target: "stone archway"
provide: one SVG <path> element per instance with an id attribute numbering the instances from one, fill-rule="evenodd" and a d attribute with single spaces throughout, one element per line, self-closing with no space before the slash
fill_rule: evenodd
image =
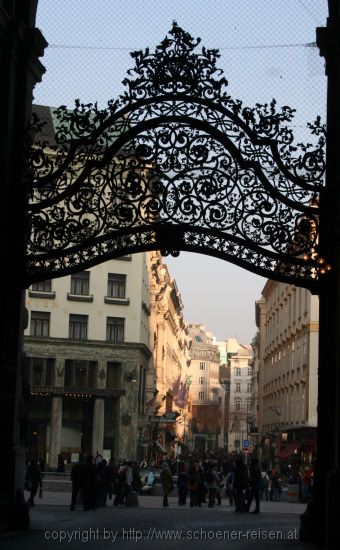
<path id="1" fill-rule="evenodd" d="M 116 100 L 109 100 L 107 109 L 99 110 L 96 105 L 76 104 L 72 111 L 62 107 L 50 111 L 45 121 L 35 114 L 31 130 L 34 136 L 27 163 L 29 186 L 29 224 L 24 285 L 43 279 L 62 276 L 125 254 L 158 249 L 164 254 L 177 255 L 181 250 L 197 252 L 221 258 L 269 278 L 306 287 L 313 293 L 321 293 L 332 278 L 331 254 L 323 246 L 319 230 L 320 206 L 325 200 L 325 128 L 318 119 L 309 125 L 315 146 L 295 144 L 290 124 L 295 110 L 287 106 L 278 109 L 275 102 L 250 108 L 227 95 L 227 82 L 217 65 L 218 51 L 204 48 L 197 52 L 200 39 L 195 40 L 175 22 L 169 34 L 152 53 L 148 50 L 131 53 L 136 65 L 125 80 L 126 92 Z M 53 132 L 44 131 L 46 124 Z"/>
<path id="2" fill-rule="evenodd" d="M 329 0 L 329 17 L 326 29 L 318 29 L 318 45 L 326 59 L 326 68 L 328 79 L 327 166 L 325 190 L 321 192 L 319 249 L 315 249 L 319 256 L 315 256 L 313 247 L 303 263 L 300 256 L 294 254 L 294 246 L 280 251 L 287 254 L 279 267 L 292 266 L 292 257 L 299 260 L 296 265 L 306 265 L 305 278 L 299 280 L 301 284 L 320 294 L 320 356 L 319 379 L 319 462 L 316 479 L 317 497 L 303 519 L 302 526 L 303 537 L 325 543 L 327 548 L 331 548 L 332 536 L 337 535 L 337 520 L 339 516 L 338 493 L 339 489 L 340 395 L 339 371 L 340 291 L 339 279 L 340 259 L 340 239 L 338 225 L 340 202 L 337 184 L 340 171 L 338 150 L 340 141 L 339 120 L 335 113 L 339 113 L 340 77 L 338 30 L 340 22 L 340 0 Z M 2 59 L 5 96 L 1 109 L 6 120 L 4 158 L 3 163 L 6 201 L 2 201 L 4 217 L 8 222 L 3 235 L 7 236 L 6 253 L 15 257 L 14 272 L 21 273 L 24 256 L 23 250 L 25 226 L 23 222 L 26 211 L 25 196 L 18 200 L 17 186 L 22 165 L 23 127 L 25 119 L 30 112 L 31 93 L 36 81 L 40 79 L 43 69 L 37 60 L 46 45 L 34 26 L 35 2 L 8 2 L 0 15 L 3 24 L 1 32 L 8 47 Z M 2 383 L 1 395 L 6 401 L 3 427 L 10 427 L 4 433 L 6 437 L 3 472 L 7 472 L 3 489 L 4 496 L 1 500 L 4 520 L 13 524 L 18 522 L 16 496 L 16 489 L 20 486 L 15 479 L 19 455 L 13 446 L 19 441 L 14 403 L 14 391 L 17 368 L 17 356 L 20 349 L 20 288 L 35 280 L 47 277 L 43 270 L 46 266 L 53 269 L 57 261 L 43 256 L 43 251 L 38 252 L 39 261 L 49 260 L 48 265 L 39 264 L 36 251 L 30 248 L 25 276 L 20 278 L 9 275 L 6 280 L 7 294 L 13 301 L 5 300 L 4 313 L 12 313 L 16 319 L 6 325 L 3 335 L 1 362 Z M 315 211 L 306 213 L 307 225 L 302 214 L 305 239 L 305 244 L 316 246 L 314 222 L 316 218 Z M 166 251 L 179 250 L 180 246 L 169 241 L 158 219 L 158 244 L 164 245 Z M 324 261 L 329 262 L 333 269 L 324 275 L 326 284 L 320 283 L 314 276 L 324 270 Z M 71 260 L 65 267 L 71 271 L 79 269 L 80 263 L 73 265 Z M 283 280 L 274 269 L 269 276 Z M 88 262 L 88 250 L 80 258 Z M 9 96 L 14 85 L 16 90 L 15 96 Z M 315 202 L 305 204 L 309 209 Z M 45 219 L 42 229 L 49 225 Z M 110 249 L 109 254 L 115 255 L 115 251 Z M 306 525 L 315 527 L 308 531 Z M 299 234 L 293 230 L 291 236 Z M 299 224 L 292 224 L 299 230 Z M 329 486 L 326 492 L 326 478 Z"/>

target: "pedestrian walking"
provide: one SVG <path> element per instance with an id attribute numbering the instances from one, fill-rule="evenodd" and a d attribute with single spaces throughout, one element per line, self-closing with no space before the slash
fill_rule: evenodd
<path id="1" fill-rule="evenodd" d="M 132 478 L 131 489 L 137 493 L 141 493 L 141 490 L 143 485 L 142 480 L 140 474 L 139 466 L 137 461 L 134 461 L 132 465 Z"/>
<path id="2" fill-rule="evenodd" d="M 234 471 L 231 471 L 227 474 L 225 484 L 226 482 L 225 493 L 225 494 L 229 501 L 229 505 L 232 506 L 234 505 Z"/>
<path id="3" fill-rule="evenodd" d="M 108 476 L 107 463 L 105 459 L 104 459 L 96 463 L 96 507 L 106 506 L 106 502 L 108 493 Z"/>
<path id="4" fill-rule="evenodd" d="M 93 456 L 89 456 L 86 458 L 86 462 L 84 466 L 84 476 L 82 484 L 83 505 L 84 511 L 95 510 L 96 500 L 96 467 L 93 462 Z"/>
<path id="5" fill-rule="evenodd" d="M 178 503 L 180 506 L 183 505 L 185 506 L 188 492 L 188 476 L 186 471 L 185 470 L 185 464 L 180 462 L 179 466 L 179 470 L 177 482 L 178 494 Z"/>
<path id="6" fill-rule="evenodd" d="M 72 492 L 71 499 L 70 510 L 75 510 L 76 503 L 78 495 L 82 493 L 83 489 L 84 475 L 85 457 L 80 454 L 79 456 L 79 460 L 72 466 L 71 471 Z"/>
<path id="7" fill-rule="evenodd" d="M 235 510 L 236 513 L 243 513 L 247 512 L 247 508 L 245 500 L 245 492 L 248 487 L 248 474 L 247 469 L 244 463 L 242 458 L 238 458 L 235 463 L 234 480 L 234 498 L 236 507 Z"/>
<path id="8" fill-rule="evenodd" d="M 258 459 L 253 457 L 249 470 L 249 480 L 250 488 L 249 499 L 247 505 L 248 511 L 250 511 L 251 504 L 254 499 L 255 501 L 255 509 L 250 513 L 258 514 L 260 511 L 260 492 L 262 485 L 262 477 Z"/>
<path id="9" fill-rule="evenodd" d="M 199 497 L 199 491 L 200 477 L 197 471 L 197 468 L 195 464 L 194 464 L 189 467 L 188 481 L 188 487 L 190 499 L 190 507 L 198 506 L 201 507 L 201 503 Z"/>
<path id="10" fill-rule="evenodd" d="M 36 459 L 32 458 L 26 472 L 25 479 L 25 484 L 27 488 L 30 492 L 30 496 L 27 502 L 29 506 L 35 506 L 34 499 L 38 490 L 38 486 L 42 491 L 42 477 L 40 467 Z"/>
<path id="11" fill-rule="evenodd" d="M 215 501 L 217 488 L 220 482 L 218 475 L 212 464 L 209 463 L 206 470 L 205 475 L 205 481 L 206 487 L 208 491 L 208 507 L 213 507 Z"/>
<path id="12" fill-rule="evenodd" d="M 279 473 L 275 470 L 273 470 L 271 482 L 270 497 L 270 501 L 276 501 L 276 502 L 280 501 L 282 489 L 281 482 L 279 475 Z"/>
<path id="13" fill-rule="evenodd" d="M 268 503 L 269 497 L 269 483 L 270 479 L 268 473 L 265 469 L 265 467 L 263 467 L 263 469 L 261 473 L 261 481 L 262 479 L 260 494 L 260 500 L 266 500 Z"/>
<path id="14" fill-rule="evenodd" d="M 163 507 L 168 507 L 169 505 L 168 500 L 168 496 L 174 488 L 173 480 L 171 472 L 169 467 L 167 463 L 163 463 L 162 470 L 160 475 L 163 493 Z"/>

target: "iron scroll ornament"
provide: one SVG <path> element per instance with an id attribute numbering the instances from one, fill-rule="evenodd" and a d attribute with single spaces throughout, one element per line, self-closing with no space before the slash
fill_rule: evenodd
<path id="1" fill-rule="evenodd" d="M 135 60 L 135 67 L 124 81 L 127 91 L 101 111 L 96 104 L 83 105 L 77 100 L 73 111 L 63 106 L 49 110 L 43 121 L 35 114 L 31 128 L 36 137 L 27 157 L 28 179 L 33 183 L 29 190 L 29 226 L 27 242 L 27 267 L 25 285 L 44 279 L 63 276 L 125 254 L 157 249 L 176 255 L 181 249 L 222 258 L 266 277 L 308 287 L 313 292 L 317 292 L 320 272 L 327 271 L 319 250 L 319 196 L 323 189 L 325 130 L 319 119 L 309 125 L 315 144 L 295 144 L 290 124 L 295 110 L 286 106 L 278 110 L 274 99 L 270 105 L 257 105 L 253 108 L 244 107 L 241 101 L 232 99 L 226 92 L 227 82 L 216 65 L 219 51 L 202 48 L 201 53 L 194 53 L 201 39 L 195 40 L 174 22 L 169 34 L 152 54 L 148 49 L 130 54 Z M 54 130 L 44 139 L 44 124 Z"/>

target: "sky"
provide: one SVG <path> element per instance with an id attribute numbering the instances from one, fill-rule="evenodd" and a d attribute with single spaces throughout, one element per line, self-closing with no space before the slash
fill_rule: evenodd
<path id="1" fill-rule="evenodd" d="M 190 0 L 57 0 L 38 0 L 37 25 L 42 31 L 49 45 L 42 60 L 47 70 L 41 83 L 36 86 L 33 99 L 36 104 L 73 107 L 76 98 L 86 103 L 97 101 L 100 107 L 105 107 L 107 101 L 125 91 L 121 82 L 134 64 L 129 52 L 150 47 L 151 51 L 162 40 L 171 27 L 174 20 L 193 36 L 202 38 L 201 46 L 220 49 L 219 66 L 224 70 L 230 95 L 243 100 L 245 105 L 269 102 L 274 96 L 279 106 L 288 105 L 298 110 L 292 123 L 297 140 L 307 140 L 306 123 L 314 120 L 318 114 L 325 118 L 326 84 L 323 61 L 315 44 L 315 27 L 325 25 L 327 14 L 327 0 Z M 191 322 L 202 322 L 220 341 L 235 335 L 242 343 L 249 343 L 255 334 L 254 303 L 259 298 L 266 280 L 231 264 L 215 258 L 182 252 L 179 258 L 166 258 L 170 273 L 176 280 L 183 301 L 185 319 Z"/>

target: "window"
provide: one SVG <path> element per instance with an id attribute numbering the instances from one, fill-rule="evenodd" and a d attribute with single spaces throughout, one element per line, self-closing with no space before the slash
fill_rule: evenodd
<path id="1" fill-rule="evenodd" d="M 239 367 L 238 366 L 235 370 L 235 375 L 237 376 L 241 376 L 241 368 Z"/>
<path id="2" fill-rule="evenodd" d="M 80 315 L 70 314 L 69 319 L 69 338 L 73 339 L 86 340 L 87 336 L 88 316 L 86 315 Z"/>
<path id="3" fill-rule="evenodd" d="M 31 311 L 30 334 L 31 336 L 42 337 L 49 337 L 50 321 L 50 312 L 45 312 Z"/>
<path id="4" fill-rule="evenodd" d="M 205 370 L 206 365 L 205 362 L 200 362 L 200 370 Z"/>
<path id="5" fill-rule="evenodd" d="M 200 385 L 203 385 L 205 382 L 205 378 L 204 377 L 200 377 L 199 381 Z"/>
<path id="6" fill-rule="evenodd" d="M 251 401 L 247 400 L 246 403 L 246 409 L 248 413 L 251 412 Z"/>
<path id="7" fill-rule="evenodd" d="M 107 363 L 107 382 L 106 386 L 108 389 L 119 388 L 120 386 L 121 367 L 121 363 L 117 362 L 111 362 L 111 361 Z"/>
<path id="8" fill-rule="evenodd" d="M 247 391 L 248 393 L 251 392 L 251 383 L 248 382 L 247 385 Z"/>
<path id="9" fill-rule="evenodd" d="M 28 374 L 28 380 L 32 386 L 42 386 L 46 385 L 48 386 L 52 384 L 55 363 L 55 359 L 51 358 L 29 357 L 27 358 Z"/>
<path id="10" fill-rule="evenodd" d="M 252 376 L 252 367 L 248 367 L 248 376 Z"/>
<path id="11" fill-rule="evenodd" d="M 93 388 L 97 387 L 96 379 L 97 371 L 97 362 L 93 361 L 79 360 L 65 360 L 65 386 L 68 387 Z"/>
<path id="12" fill-rule="evenodd" d="M 71 275 L 71 288 L 70 290 L 71 294 L 80 295 L 84 295 L 88 296 L 89 294 L 89 280 L 90 272 L 86 271 Z"/>
<path id="13" fill-rule="evenodd" d="M 235 387 L 235 392 L 241 392 L 241 384 L 240 382 L 236 382 Z"/>
<path id="14" fill-rule="evenodd" d="M 202 338 L 200 336 L 196 335 L 195 336 L 195 340 L 198 342 L 202 342 Z"/>
<path id="15" fill-rule="evenodd" d="M 241 402 L 240 400 L 236 400 L 235 403 L 235 409 L 236 411 L 240 411 L 241 407 Z"/>
<path id="16" fill-rule="evenodd" d="M 108 279 L 107 296 L 113 298 L 119 298 L 124 299 L 126 291 L 126 274 L 114 274 L 108 273 Z"/>
<path id="17" fill-rule="evenodd" d="M 42 292 L 51 292 L 51 280 L 47 280 L 32 284 L 32 287 L 31 287 L 33 291 Z"/>
<path id="18" fill-rule="evenodd" d="M 106 336 L 107 341 L 114 342 L 124 342 L 124 323 L 125 319 L 116 317 L 107 317 Z"/>
<path id="19" fill-rule="evenodd" d="M 201 390 L 198 394 L 199 401 L 200 400 L 204 400 L 205 398 L 205 393 L 202 391 Z"/>

